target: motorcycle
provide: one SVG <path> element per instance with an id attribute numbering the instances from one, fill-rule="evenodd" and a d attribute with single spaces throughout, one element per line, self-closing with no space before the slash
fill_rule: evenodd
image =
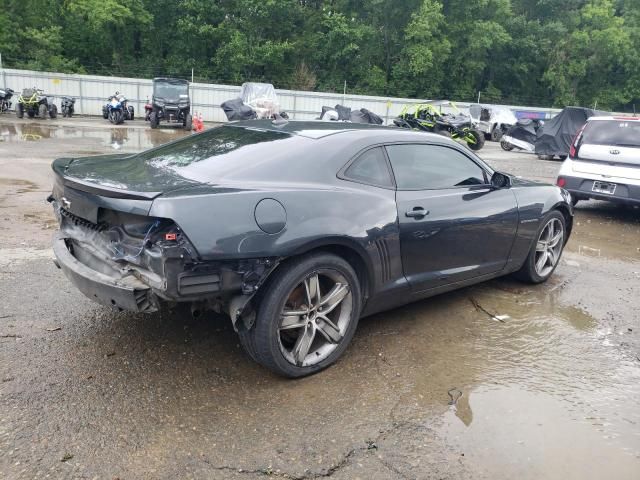
<path id="1" fill-rule="evenodd" d="M 485 142 L 485 137 L 475 128 L 469 117 L 460 113 L 456 114 L 443 114 L 437 111 L 433 105 L 429 104 L 421 104 L 413 107 L 412 112 L 410 105 L 406 106 L 401 112 L 398 118 L 394 119 L 394 124 L 399 127 L 406 128 L 444 135 L 456 140 L 463 140 L 471 150 L 477 151 L 483 147 Z M 451 102 L 450 106 L 456 107 Z"/>
<path id="2" fill-rule="evenodd" d="M 63 117 L 72 117 L 72 116 L 74 112 L 74 106 L 76 99 L 71 97 L 65 96 L 63 96 L 61 102 L 61 108 Z"/>
<path id="3" fill-rule="evenodd" d="M 537 137 L 537 132 L 544 123 L 544 121 L 528 119 L 521 119 L 502 136 L 500 142 L 501 148 L 506 151 L 511 151 L 515 149 L 533 153 L 535 150 L 535 144 Z"/>
<path id="4" fill-rule="evenodd" d="M 14 90 L 8 88 L 0 89 L 0 113 L 6 112 L 10 110 L 12 104 L 10 100 L 13 96 Z"/>
<path id="5" fill-rule="evenodd" d="M 57 116 L 57 106 L 53 103 L 53 99 L 44 95 L 43 90 L 35 88 L 25 88 L 19 96 L 15 108 L 16 114 L 18 118 L 23 118 L 25 112 L 28 116 L 31 119 L 37 115 L 44 119 L 48 114 L 51 119 L 55 119 Z"/>
<path id="6" fill-rule="evenodd" d="M 134 107 L 129 105 L 128 106 L 128 101 L 124 95 L 116 91 L 115 95 L 109 97 L 107 104 L 102 107 L 103 119 L 109 119 L 110 122 L 117 125 L 122 123 L 126 120 L 134 120 Z"/>

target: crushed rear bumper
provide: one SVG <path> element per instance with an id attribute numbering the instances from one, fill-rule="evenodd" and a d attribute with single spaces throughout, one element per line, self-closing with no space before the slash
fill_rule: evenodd
<path id="1" fill-rule="evenodd" d="M 113 274 L 97 271 L 80 262 L 73 254 L 66 240 L 59 231 L 54 238 L 53 249 L 56 259 L 56 264 L 73 284 L 87 297 L 101 304 L 114 308 L 136 312 L 152 312 L 158 310 L 158 303 L 149 286 L 142 282 L 131 273 L 125 275 L 113 269 Z"/>

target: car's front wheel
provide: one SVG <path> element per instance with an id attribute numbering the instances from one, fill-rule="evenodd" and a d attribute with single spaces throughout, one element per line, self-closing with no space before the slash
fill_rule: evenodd
<path id="1" fill-rule="evenodd" d="M 566 224 L 564 216 L 558 210 L 553 210 L 544 217 L 537 232 L 536 241 L 533 245 L 522 268 L 516 273 L 516 277 L 524 281 L 531 283 L 541 283 L 547 280 L 555 270 L 559 262 L 565 244 L 566 234 Z"/>
<path id="2" fill-rule="evenodd" d="M 348 262 L 333 254 L 320 253 L 309 255 L 281 266 L 269 280 L 258 306 L 255 324 L 251 330 L 240 333 L 241 342 L 247 352 L 254 360 L 278 374 L 292 378 L 306 376 L 328 367 L 340 357 L 350 342 L 356 329 L 361 309 L 361 291 L 357 274 Z"/>

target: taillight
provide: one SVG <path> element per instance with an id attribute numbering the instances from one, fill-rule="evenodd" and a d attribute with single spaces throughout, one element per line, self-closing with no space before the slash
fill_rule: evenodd
<path id="1" fill-rule="evenodd" d="M 556 184 L 560 187 L 564 187 L 566 184 L 566 180 L 562 177 L 558 177 Z"/>
<path id="2" fill-rule="evenodd" d="M 577 156 L 579 147 L 578 147 L 581 137 L 582 134 L 587 124 L 585 124 L 579 129 L 572 142 L 570 146 L 569 155 L 570 158 L 576 158 Z"/>

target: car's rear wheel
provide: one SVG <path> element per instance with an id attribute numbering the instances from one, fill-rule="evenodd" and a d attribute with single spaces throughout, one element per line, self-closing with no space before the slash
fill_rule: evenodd
<path id="1" fill-rule="evenodd" d="M 559 262 L 564 247 L 566 235 L 566 226 L 564 217 L 559 211 L 555 210 L 548 213 L 541 222 L 537 233 L 536 240 L 531 249 L 523 266 L 516 274 L 519 279 L 531 283 L 541 283 L 547 280 L 554 272 Z"/>
<path id="2" fill-rule="evenodd" d="M 350 342 L 356 329 L 361 307 L 361 292 L 357 275 L 349 263 L 337 256 L 325 253 L 311 254 L 284 265 L 270 278 L 257 309 L 256 322 L 252 329 L 240 334 L 243 347 L 254 360 L 278 374 L 293 378 L 309 375 L 328 367 L 340 357 Z"/>
<path id="3" fill-rule="evenodd" d="M 154 111 L 150 113 L 149 118 L 151 128 L 154 129 L 158 127 L 159 123 L 158 115 L 157 112 Z"/>

